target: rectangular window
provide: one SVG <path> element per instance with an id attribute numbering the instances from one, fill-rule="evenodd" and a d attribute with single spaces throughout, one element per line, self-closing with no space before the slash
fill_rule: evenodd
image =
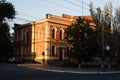
<path id="1" fill-rule="evenodd" d="M 55 55 L 55 46 L 52 46 L 52 55 Z"/>
<path id="2" fill-rule="evenodd" d="M 69 47 L 67 47 L 66 50 L 66 56 L 70 55 L 69 54 Z"/>

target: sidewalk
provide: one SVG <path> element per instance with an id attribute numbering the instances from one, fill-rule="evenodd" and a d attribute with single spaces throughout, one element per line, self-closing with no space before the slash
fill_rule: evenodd
<path id="1" fill-rule="evenodd" d="M 71 73 L 84 74 L 105 74 L 116 73 L 120 73 L 120 71 L 115 71 L 117 70 L 113 69 L 108 70 L 108 69 L 105 71 L 99 68 L 92 69 L 86 68 L 87 69 L 81 68 L 82 69 L 76 68 L 66 67 L 62 67 L 58 66 L 60 67 L 56 66 L 50 66 L 36 63 L 26 63 L 24 64 L 17 64 L 17 66 L 27 67 L 30 68 L 37 69 L 45 71 L 57 72 L 66 73 Z"/>

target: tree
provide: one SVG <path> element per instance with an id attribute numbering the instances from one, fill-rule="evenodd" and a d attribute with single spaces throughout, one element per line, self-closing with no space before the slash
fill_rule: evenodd
<path id="1" fill-rule="evenodd" d="M 11 3 L 7 2 L 5 1 L 7 0 L 0 0 L 0 22 L 6 21 L 6 19 L 13 19 L 15 16 L 15 11 L 14 7 Z"/>
<path id="2" fill-rule="evenodd" d="M 107 57 L 108 58 L 110 55 L 110 51 L 109 49 L 109 53 L 108 50 L 105 48 L 109 46 L 111 49 L 111 37 L 112 39 L 111 27 L 112 13 L 112 5 L 110 1 L 108 5 L 106 4 L 104 8 L 104 11 L 101 10 L 99 6 L 97 9 L 94 9 L 92 2 L 91 1 L 90 7 L 90 11 L 91 15 L 93 18 L 95 25 L 96 25 L 95 32 L 96 35 L 95 36 L 97 49 L 98 52 L 96 53 L 100 55 L 98 56 L 102 59 L 103 63 Z"/>
<path id="3" fill-rule="evenodd" d="M 118 8 L 116 8 L 114 20 L 113 18 L 113 26 L 116 31 L 120 32 L 120 7 Z"/>
<path id="4" fill-rule="evenodd" d="M 12 46 L 10 38 L 9 26 L 7 22 L 8 19 L 13 19 L 15 16 L 15 11 L 14 7 L 11 3 L 7 2 L 5 1 L 7 0 L 0 0 L 0 58 L 3 57 L 4 57 L 8 56 L 11 50 L 11 44 Z"/>
<path id="5" fill-rule="evenodd" d="M 66 36 L 67 42 L 72 45 L 72 48 L 69 53 L 69 57 L 72 58 L 77 59 L 80 64 L 80 61 L 91 61 L 92 59 L 92 57 L 96 56 L 96 54 L 95 50 L 96 52 L 95 48 L 96 50 L 94 43 L 95 39 L 94 41 L 94 30 L 90 27 L 89 23 L 84 19 L 86 18 L 83 18 L 79 17 L 75 22 L 68 26 L 68 27 L 65 32 Z"/>
<path id="6" fill-rule="evenodd" d="M 114 31 L 113 32 L 112 45 L 113 43 L 112 47 L 113 47 L 112 51 L 114 54 L 114 56 L 116 60 L 115 63 L 116 61 L 118 65 L 119 64 L 120 67 L 120 53 L 119 55 L 120 51 L 120 48 L 119 50 L 120 44 L 120 7 L 118 7 L 117 9 L 116 7 L 115 15 L 113 19 L 113 29 Z"/>

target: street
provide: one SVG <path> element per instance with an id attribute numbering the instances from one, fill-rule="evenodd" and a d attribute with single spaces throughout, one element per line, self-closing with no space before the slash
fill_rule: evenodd
<path id="1" fill-rule="evenodd" d="M 34 69 L 26 67 L 18 66 L 15 64 L 4 63 L 0 63 L 0 80 L 120 80 L 120 74 L 115 73 L 111 74 L 80 74 L 64 73 L 53 72 L 38 70 L 39 69 Z"/>

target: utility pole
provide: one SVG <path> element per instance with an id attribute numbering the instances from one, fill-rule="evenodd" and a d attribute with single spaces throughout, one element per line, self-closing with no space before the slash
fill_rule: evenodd
<path id="1" fill-rule="evenodd" d="M 83 15 L 83 0 L 82 1 L 82 17 Z"/>
<path id="2" fill-rule="evenodd" d="M 102 69 L 103 67 L 105 71 L 105 54 L 104 50 L 105 52 L 105 48 L 104 35 L 104 25 L 103 23 L 102 30 L 102 62 L 103 60 L 102 64 L 103 62 Z"/>
<path id="3" fill-rule="evenodd" d="M 105 58 L 105 35 L 104 37 L 105 33 L 104 34 L 105 30 L 105 27 L 102 21 L 103 26 L 102 27 L 102 57 L 103 63 L 102 68 L 106 71 Z M 106 14 L 105 17 L 106 18 L 109 14 Z"/>

